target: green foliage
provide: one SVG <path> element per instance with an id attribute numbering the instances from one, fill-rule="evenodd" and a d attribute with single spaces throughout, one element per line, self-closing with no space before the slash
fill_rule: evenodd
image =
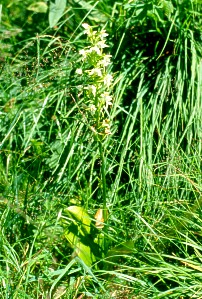
<path id="1" fill-rule="evenodd" d="M 62 220 L 65 231 L 65 236 L 73 249 L 74 249 L 73 256 L 78 256 L 86 265 L 90 267 L 93 263 L 98 262 L 98 264 L 101 259 L 105 259 L 105 263 L 104 268 L 109 268 L 109 264 L 107 262 L 113 262 L 117 259 L 123 254 L 129 254 L 133 251 L 134 245 L 132 241 L 127 241 L 122 244 L 110 249 L 105 255 L 104 248 L 104 236 L 103 231 L 104 224 L 101 228 L 93 226 L 91 218 L 88 214 L 83 207 L 75 206 L 71 206 L 63 210 L 65 215 L 66 213 L 69 217 L 67 219 L 63 215 Z M 67 220 L 69 218 L 70 222 L 69 224 Z"/>
<path id="2" fill-rule="evenodd" d="M 202 101 L 201 86 L 202 55 L 201 40 L 201 1 L 166 1 L 128 1 L 67 1 L 56 17 L 54 10 L 40 13 L 35 1 L 6 1 L 2 3 L 0 31 L 0 199 L 0 273 L 1 279 L 0 298 L 85 298 L 202 298 L 201 278 L 201 218 L 201 138 Z M 75 71 L 82 68 L 82 58 L 78 51 L 90 46 L 83 33 L 82 23 L 89 23 L 96 30 L 105 30 L 109 35 L 107 40 L 109 47 L 103 51 L 112 55 L 109 70 L 115 75 L 111 92 L 113 103 L 108 112 L 111 125 L 111 136 L 101 139 L 104 152 L 106 206 L 109 212 L 104 231 L 96 228 L 95 212 L 103 206 L 103 179 L 100 175 L 102 164 L 99 147 L 90 128 L 95 125 L 86 108 L 85 88 L 89 83 L 89 74 L 79 78 Z M 50 7 L 60 3 L 39 1 Z M 48 13 L 52 13 L 50 25 Z"/>
<path id="3" fill-rule="evenodd" d="M 87 266 L 91 266 L 93 262 L 95 262 L 95 254 L 98 255 L 98 253 L 96 254 L 96 244 L 91 240 L 93 239 L 90 233 L 91 218 L 90 217 L 87 213 L 84 208 L 76 206 L 71 206 L 64 210 L 66 211 L 63 212 L 70 214 L 70 219 L 72 219 L 72 221 L 69 226 L 67 231 L 65 233 L 65 237 L 66 237 L 68 241 L 74 249 L 74 255 L 79 257 Z"/>
<path id="4" fill-rule="evenodd" d="M 29 5 L 27 9 L 31 11 L 33 11 L 37 13 L 46 13 L 48 8 L 47 4 L 45 2 L 39 1 L 40 2 L 35 2 L 30 5 Z"/>

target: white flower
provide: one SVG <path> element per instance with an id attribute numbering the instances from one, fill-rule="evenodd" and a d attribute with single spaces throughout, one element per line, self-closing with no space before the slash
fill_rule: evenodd
<path id="1" fill-rule="evenodd" d="M 106 45 L 104 40 L 102 40 L 97 42 L 97 46 L 100 48 L 104 48 L 109 47 L 107 44 Z"/>
<path id="2" fill-rule="evenodd" d="M 97 31 L 92 31 L 91 36 L 93 38 L 95 38 L 97 35 Z"/>
<path id="3" fill-rule="evenodd" d="M 102 77 L 102 73 L 101 69 L 97 68 L 95 68 L 89 71 L 88 72 L 90 76 L 96 75 L 97 76 Z"/>
<path id="4" fill-rule="evenodd" d="M 110 87 L 111 83 L 113 79 L 112 75 L 108 74 L 104 77 L 104 85 L 107 85 L 105 86 Z"/>
<path id="5" fill-rule="evenodd" d="M 89 107 L 89 109 L 93 115 L 95 113 L 96 109 L 95 105 L 91 104 Z"/>
<path id="6" fill-rule="evenodd" d="M 96 94 L 96 87 L 93 85 L 89 85 L 86 87 L 84 88 L 86 89 L 91 93 L 92 93 L 95 98 Z"/>
<path id="7" fill-rule="evenodd" d="M 99 64 L 104 67 L 108 66 L 111 62 L 110 59 L 110 57 L 113 55 L 104 55 L 102 60 L 99 61 Z"/>
<path id="8" fill-rule="evenodd" d="M 106 135 L 110 135 L 111 134 L 110 127 L 110 121 L 107 119 L 105 119 L 104 121 L 103 119 L 102 126 L 104 129 L 104 131 Z"/>
<path id="9" fill-rule="evenodd" d="M 91 33 L 91 26 L 89 24 L 85 23 L 84 23 L 81 25 L 85 28 L 83 29 L 87 29 L 84 31 L 85 34 L 90 35 Z"/>
<path id="10" fill-rule="evenodd" d="M 84 60 L 87 56 L 87 51 L 83 49 L 81 49 L 80 51 L 79 49 L 79 54 L 83 56 L 83 58 Z"/>
<path id="11" fill-rule="evenodd" d="M 77 69 L 76 70 L 76 74 L 81 75 L 82 75 L 83 72 L 81 68 Z"/>
<path id="12" fill-rule="evenodd" d="M 99 55 L 101 55 L 101 51 L 100 51 L 99 47 L 95 46 L 93 47 L 92 47 L 87 51 L 90 53 L 94 52 L 93 51 L 97 53 Z"/>
<path id="13" fill-rule="evenodd" d="M 106 111 L 108 108 L 108 107 L 112 105 L 112 96 L 109 95 L 109 92 L 104 92 L 101 96 L 101 98 L 105 104 Z"/>
<path id="14" fill-rule="evenodd" d="M 86 23 L 84 23 L 83 22 L 82 27 L 84 27 L 85 30 L 86 28 L 86 30 L 90 28 L 90 25 Z"/>
<path id="15" fill-rule="evenodd" d="M 101 39 L 103 39 L 109 35 L 106 33 L 106 30 L 102 30 L 99 32 Z"/>

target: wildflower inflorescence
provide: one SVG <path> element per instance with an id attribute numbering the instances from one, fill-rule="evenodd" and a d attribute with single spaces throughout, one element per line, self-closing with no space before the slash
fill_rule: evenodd
<path id="1" fill-rule="evenodd" d="M 113 78 L 111 74 L 109 73 L 108 68 L 111 62 L 111 55 L 104 53 L 104 49 L 108 47 L 106 43 L 106 38 L 108 35 L 105 30 L 96 31 L 88 24 L 84 23 L 83 25 L 84 31 L 84 35 L 86 33 L 89 44 L 90 45 L 80 50 L 79 53 L 81 56 L 82 66 L 76 70 L 76 74 L 80 77 L 83 83 L 83 93 L 85 108 L 88 114 L 88 120 L 93 128 L 93 132 L 102 136 L 111 135 L 110 124 L 109 109 L 113 102 L 113 97 L 109 94 L 112 86 Z"/>

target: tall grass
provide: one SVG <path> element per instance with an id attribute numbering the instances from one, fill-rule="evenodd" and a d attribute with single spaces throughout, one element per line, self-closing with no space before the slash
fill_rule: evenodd
<path id="1" fill-rule="evenodd" d="M 69 1 L 66 13 L 54 29 L 46 28 L 47 22 L 41 16 L 35 32 L 34 24 L 30 24 L 30 32 L 26 31 L 10 41 L 10 54 L 4 49 L 2 61 L 0 84 L 0 193 L 0 256 L 1 298 L 185 298 L 202 298 L 201 269 L 201 175 L 202 105 L 201 88 L 202 84 L 201 37 L 201 5 L 199 1 L 123 1 L 123 3 L 111 1 Z M 109 249 L 107 254 L 99 259 L 90 267 L 73 254 L 65 235 L 66 226 L 60 221 L 65 209 L 72 205 L 83 206 L 95 224 L 94 214 L 103 205 L 103 195 L 101 191 L 101 166 L 99 150 L 82 110 L 86 103 L 79 95 L 79 80 L 75 72 L 82 62 L 78 51 L 87 45 L 86 37 L 82 33 L 83 22 L 105 29 L 109 33 L 107 50 L 112 56 L 113 61 L 110 71 L 114 73 L 113 94 L 113 105 L 110 111 L 112 123 L 112 135 L 103 141 L 105 152 L 106 201 L 109 216 L 104 233 Z M 15 24 L 15 20 L 9 19 L 9 7 L 3 7 L 2 32 L 6 30 L 9 22 Z"/>

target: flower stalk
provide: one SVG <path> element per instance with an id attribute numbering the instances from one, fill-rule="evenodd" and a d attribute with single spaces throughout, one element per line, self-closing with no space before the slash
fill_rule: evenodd
<path id="1" fill-rule="evenodd" d="M 102 142 L 111 135 L 111 123 L 109 110 L 113 103 L 113 99 L 110 94 L 111 86 L 112 88 L 113 77 L 109 72 L 108 67 L 111 62 L 111 55 L 105 54 L 105 50 L 108 46 L 106 43 L 106 38 L 108 35 L 105 30 L 95 31 L 89 24 L 83 23 L 84 33 L 85 35 L 86 33 L 89 44 L 88 46 L 78 52 L 81 56 L 82 66 L 76 70 L 76 75 L 80 77 L 85 84 L 83 87 L 83 96 L 85 107 L 84 109 L 87 114 L 87 120 L 93 134 L 94 138 L 98 144 L 99 152 L 101 163 L 101 173 L 102 191 L 104 224 L 105 222 L 104 231 L 106 227 L 107 215 L 107 206 L 106 173 L 105 150 Z M 106 246 L 104 244 L 104 250 L 106 250 Z"/>

